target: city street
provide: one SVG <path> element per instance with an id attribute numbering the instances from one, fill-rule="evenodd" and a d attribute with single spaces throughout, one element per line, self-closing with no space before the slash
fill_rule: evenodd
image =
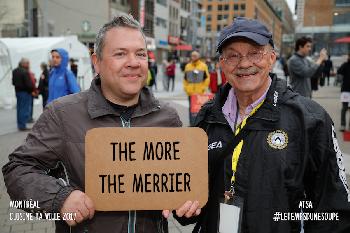
<path id="1" fill-rule="evenodd" d="M 310 230 L 327 229 L 327 224 L 309 224 L 304 221 L 322 220 L 318 212 L 338 212 L 339 222 L 333 221 L 328 229 L 350 232 L 347 216 L 341 212 L 350 208 L 343 195 L 350 192 L 350 107 L 345 105 L 350 100 L 350 0 L 231 0 L 223 1 L 201 0 L 102 0 L 28 0 L 22 1 L 0 0 L 0 169 L 9 162 L 8 156 L 26 141 L 25 153 L 16 153 L 27 165 L 22 167 L 15 158 L 6 168 L 6 188 L 2 170 L 0 174 L 0 233 L 52 233 L 66 231 L 55 226 L 56 220 L 81 222 L 89 206 L 89 199 L 83 199 L 84 193 L 75 192 L 66 199 L 67 188 L 57 189 L 57 184 L 78 188 L 92 199 L 97 209 L 115 211 L 137 209 L 137 222 L 132 214 L 116 216 L 109 212 L 98 212 L 94 217 L 68 232 L 89 231 L 133 231 L 130 225 L 134 223 L 137 231 L 158 232 L 166 222 L 149 223 L 155 216 L 146 214 L 143 221 L 140 209 L 178 208 L 177 198 L 191 199 L 190 193 L 203 204 L 200 194 L 211 193 L 205 215 L 200 215 L 201 231 L 220 232 L 243 231 L 285 233 L 294 223 L 275 226 L 277 221 L 301 221 L 300 233 Z M 234 83 L 228 99 L 221 98 L 216 102 L 225 103 L 223 110 L 218 104 L 206 109 L 201 125 L 210 137 L 209 142 L 200 143 L 198 135 L 156 132 L 158 128 L 147 128 L 147 134 L 127 130 L 131 136 L 100 128 L 102 136 L 91 135 L 87 129 L 106 126 L 129 127 L 163 125 L 174 125 L 176 113 L 168 105 L 176 110 L 185 129 L 195 120 L 189 112 L 197 112 L 208 97 L 226 82 L 228 77 Z M 88 91 L 88 100 L 80 95 L 59 102 L 57 116 L 48 111 L 40 118 L 43 111 L 42 103 L 48 103 L 63 96 L 88 90 L 97 73 L 103 78 L 101 93 Z M 149 97 L 137 99 L 134 94 L 139 92 L 144 80 L 149 85 L 155 97 L 165 103 L 168 107 L 152 106 Z M 269 72 L 276 74 L 278 78 L 288 81 L 295 91 L 314 100 L 316 104 L 290 93 L 275 80 L 271 82 L 266 77 Z M 181 226 L 171 213 L 168 221 L 169 233 L 191 233 L 195 225 Z M 33 134 L 27 134 L 32 127 L 40 129 L 41 139 L 32 141 Z M 72 218 L 66 219 L 58 213 L 47 213 L 48 209 L 65 212 Z M 218 198 L 238 206 L 215 205 Z M 219 110 L 224 111 L 230 124 L 226 128 Z M 184 73 L 181 69 L 186 70 L 185 88 L 191 97 L 191 105 L 183 86 Z M 230 178 L 226 179 L 227 164 L 231 165 Z M 268 85 L 271 102 L 264 99 Z M 120 112 L 120 118 L 107 111 L 113 109 Z M 210 192 L 204 177 L 210 174 Z M 333 122 L 333 129 L 327 115 L 317 104 L 326 110 Z M 208 78 L 211 82 L 206 94 L 201 94 L 206 88 Z M 32 123 L 26 124 L 30 108 Z M 199 163 L 208 161 L 209 171 Z M 347 108 L 346 127 L 344 121 L 344 113 Z M 179 139 L 166 138 L 167 133 Z M 305 218 L 311 211 L 314 218 Z M 174 87 L 166 83 L 174 80 Z M 165 207 L 162 201 L 173 205 Z M 17 200 L 26 197 L 34 200 Z"/>
<path id="2" fill-rule="evenodd" d="M 21 212 L 9 207 L 9 200 L 3 180 L 2 173 L 0 173 L 0 233 L 7 233 L 14 232 L 29 233 L 33 232 L 40 233 L 54 233 L 54 222 L 36 221 L 9 221 L 9 213 Z M 7 161 L 8 154 L 14 150 L 26 137 L 26 133 L 17 131 L 16 126 L 16 110 L 14 109 L 8 110 L 0 109 L 0 167 L 2 167 Z M 176 108 L 185 126 L 188 126 L 188 101 L 186 96 L 182 89 L 182 74 L 178 68 L 177 70 L 176 81 L 176 87 L 174 92 L 168 92 L 162 91 L 161 78 L 162 77 L 158 76 L 158 89 L 155 93 L 156 96 L 164 101 L 169 102 L 170 105 Z M 321 88 L 316 92 L 314 94 L 314 100 L 316 101 L 326 109 L 334 121 L 335 123 L 335 127 L 338 131 L 341 105 L 339 101 L 340 89 L 339 87 L 327 86 Z M 337 131 L 339 143 L 344 156 L 345 166 L 347 170 L 347 175 L 350 170 L 350 142 L 344 142 L 341 133 Z M 180 233 L 178 232 L 188 233 L 192 231 L 193 226 L 182 227 L 171 217 L 169 225 L 171 233 Z M 41 104 L 35 104 L 35 118 L 37 119 L 41 112 Z"/>

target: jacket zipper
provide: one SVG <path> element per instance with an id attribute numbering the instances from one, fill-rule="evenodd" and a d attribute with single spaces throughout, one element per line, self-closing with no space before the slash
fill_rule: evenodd
<path id="1" fill-rule="evenodd" d="M 128 233 L 135 233 L 136 231 L 135 232 L 136 224 L 136 211 L 132 210 L 133 211 L 129 211 L 128 229 Z"/>
<path id="2" fill-rule="evenodd" d="M 136 221 L 136 211 L 132 210 L 133 211 L 129 211 L 128 228 L 128 233 L 135 233 Z M 120 118 L 122 125 L 123 128 L 131 128 L 131 119 L 127 120 L 120 116 Z"/>
<path id="3" fill-rule="evenodd" d="M 136 212 L 135 210 L 131 210 L 129 211 L 128 228 L 128 233 L 135 233 L 136 225 L 136 218 L 137 220 Z M 122 125 L 123 128 L 131 128 L 131 119 L 127 120 L 120 116 L 120 118 Z M 160 109 L 160 107 L 159 105 L 150 112 L 154 112 Z M 139 116 L 134 116 L 137 117 Z"/>

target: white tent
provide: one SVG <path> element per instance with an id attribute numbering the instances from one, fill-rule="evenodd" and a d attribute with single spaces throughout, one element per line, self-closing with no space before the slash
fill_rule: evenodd
<path id="1" fill-rule="evenodd" d="M 78 40 L 76 36 L 70 36 L 68 37 L 50 37 L 18 38 L 0 38 L 0 42 L 4 43 L 9 53 L 12 69 L 18 66 L 18 64 L 21 58 L 27 58 L 30 62 L 31 71 L 34 73 L 37 80 L 39 79 L 41 73 L 40 64 L 43 62 L 48 63 L 50 56 L 50 50 L 57 48 L 63 48 L 67 50 L 70 58 L 77 60 L 76 64 L 78 65 L 78 82 L 83 91 L 89 87 L 93 77 L 89 49 Z M 10 82 L 0 83 L 0 97 L 4 89 L 14 89 L 13 85 L 8 86 Z M 15 101 L 15 96 L 13 91 L 13 98 Z"/>
<path id="2" fill-rule="evenodd" d="M 12 85 L 12 70 L 9 53 L 5 44 L 3 44 L 0 40 L 0 107 L 7 108 L 11 108 L 15 103 L 15 93 L 14 89 Z"/>

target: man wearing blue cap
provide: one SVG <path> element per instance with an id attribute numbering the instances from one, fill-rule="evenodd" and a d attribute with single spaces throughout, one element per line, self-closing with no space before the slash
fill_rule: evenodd
<path id="1" fill-rule="evenodd" d="M 205 130 L 208 136 L 209 170 L 209 199 L 200 216 L 190 220 L 178 219 L 181 224 L 197 222 L 194 232 L 204 232 L 285 233 L 301 231 L 301 217 L 307 218 L 313 214 L 313 221 L 304 220 L 304 232 L 350 232 L 350 195 L 343 164 L 343 158 L 336 138 L 332 120 L 323 108 L 313 101 L 300 95 L 288 88 L 286 82 L 270 73 L 276 59 L 272 36 L 267 27 L 258 21 L 245 18 L 236 18 L 233 23 L 221 32 L 217 49 L 220 56 L 220 65 L 229 82 L 222 87 L 213 100 L 204 105 L 198 115 L 195 125 Z"/>

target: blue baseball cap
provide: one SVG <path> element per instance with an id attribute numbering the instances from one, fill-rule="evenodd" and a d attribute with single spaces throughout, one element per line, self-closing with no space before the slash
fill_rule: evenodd
<path id="1" fill-rule="evenodd" d="M 265 25 L 260 22 L 260 21 L 243 17 L 237 17 L 232 24 L 224 28 L 221 32 L 219 38 L 219 42 L 216 51 L 220 53 L 222 52 L 222 49 L 226 42 L 234 38 L 242 37 L 249 39 L 253 41 L 259 45 L 265 45 L 270 44 L 274 48 L 274 43 L 272 37 L 272 35 Z"/>

